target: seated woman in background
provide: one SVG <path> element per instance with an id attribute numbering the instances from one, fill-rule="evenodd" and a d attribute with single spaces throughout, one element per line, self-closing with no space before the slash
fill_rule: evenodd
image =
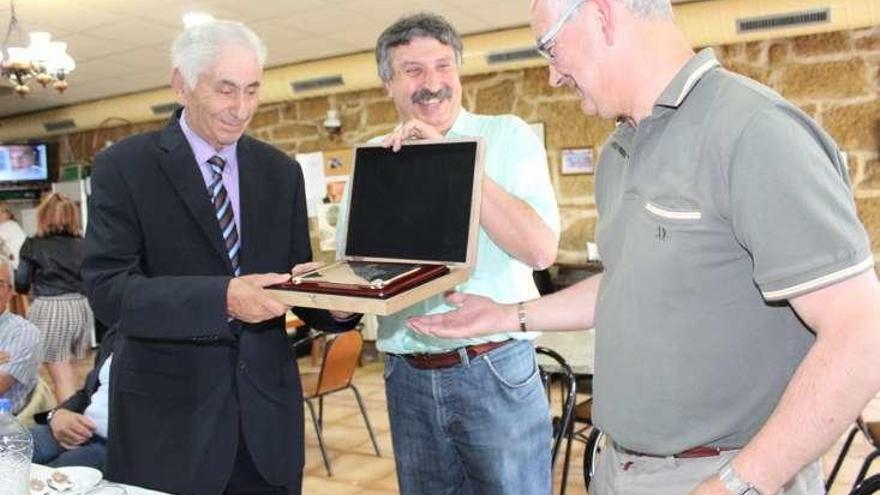
<path id="1" fill-rule="evenodd" d="M 25 293 L 32 288 L 34 300 L 28 312 L 28 319 L 41 330 L 45 363 L 55 386 L 55 395 L 59 403 L 63 402 L 77 390 L 76 375 L 73 358 L 82 359 L 90 344 L 93 325 L 93 314 L 85 296 L 80 271 L 84 255 L 84 244 L 78 206 L 68 198 L 58 193 L 52 193 L 43 200 L 37 210 L 37 232 L 35 236 L 27 238 L 21 248 L 18 268 L 15 275 L 16 290 L 20 293 Z"/>

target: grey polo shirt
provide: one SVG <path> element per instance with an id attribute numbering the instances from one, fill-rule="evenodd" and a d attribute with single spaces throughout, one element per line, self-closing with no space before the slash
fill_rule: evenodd
<path id="1" fill-rule="evenodd" d="M 792 374 L 814 341 L 814 335 L 802 324 L 786 300 L 857 274 L 874 266 L 868 239 L 857 217 L 845 165 L 833 140 L 809 117 L 768 88 L 722 69 L 710 49 L 702 50 L 678 74 L 657 101 L 652 114 L 635 127 L 622 122 L 604 147 L 597 173 L 596 199 L 599 212 L 597 240 L 605 268 L 596 314 L 595 422 L 624 448 L 665 456 L 701 445 L 738 448 L 746 444 L 771 414 Z"/>

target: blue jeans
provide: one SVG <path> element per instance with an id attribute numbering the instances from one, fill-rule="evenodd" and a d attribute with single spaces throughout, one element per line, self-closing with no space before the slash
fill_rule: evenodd
<path id="1" fill-rule="evenodd" d="M 37 425 L 30 430 L 34 440 L 34 449 L 33 462 L 46 465 L 52 467 L 83 466 L 91 467 L 103 471 L 106 455 L 106 447 L 104 439 L 96 435 L 84 444 L 70 450 L 66 450 L 56 441 L 47 425 Z"/>
<path id="2" fill-rule="evenodd" d="M 529 341 L 515 341 L 470 360 L 462 352 L 462 362 L 450 368 L 428 370 L 416 369 L 400 356 L 387 355 L 385 359 L 386 392 L 400 492 L 407 495 L 505 495 L 548 495 L 551 491 L 550 462 L 552 433 L 548 403 L 538 371 L 534 349 Z"/>

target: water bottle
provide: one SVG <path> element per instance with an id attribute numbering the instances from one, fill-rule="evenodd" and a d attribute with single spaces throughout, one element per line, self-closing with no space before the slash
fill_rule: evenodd
<path id="1" fill-rule="evenodd" d="M 19 423 L 12 413 L 12 401 L 8 399 L 0 399 L 0 495 L 29 495 L 30 465 L 33 453 L 33 440 L 29 431 Z"/>

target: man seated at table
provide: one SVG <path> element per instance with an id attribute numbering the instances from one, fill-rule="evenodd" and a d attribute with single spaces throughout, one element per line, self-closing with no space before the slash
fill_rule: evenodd
<path id="1" fill-rule="evenodd" d="M 11 282 L 11 268 L 6 260 L 0 258 L 0 398 L 10 398 L 13 403 L 13 414 L 18 413 L 25 405 L 37 382 L 37 370 L 42 358 L 40 334 L 37 328 L 25 319 L 6 310 L 13 293 Z"/>
<path id="2" fill-rule="evenodd" d="M 95 365 L 86 378 L 84 386 L 62 404 L 49 412 L 36 415 L 35 419 L 39 424 L 30 430 L 34 439 L 34 449 L 33 462 L 53 467 L 76 466 L 87 466 L 103 470 L 106 456 L 106 442 L 108 426 L 109 381 L 115 332 L 112 331 L 105 336 L 95 361 Z"/>

